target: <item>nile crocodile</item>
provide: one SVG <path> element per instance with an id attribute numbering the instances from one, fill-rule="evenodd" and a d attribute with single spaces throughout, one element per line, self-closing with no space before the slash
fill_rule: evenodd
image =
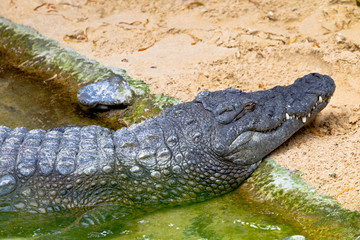
<path id="1" fill-rule="evenodd" d="M 166 109 L 157 117 L 147 119 L 141 123 L 115 131 L 98 126 L 72 127 L 62 127 L 50 130 L 0 127 L 0 212 L 20 212 L 48 213 L 72 209 L 91 209 L 110 206 L 120 209 L 135 209 L 150 210 L 202 201 L 227 193 L 235 189 L 257 168 L 262 158 L 271 152 L 312 119 L 326 106 L 335 89 L 334 81 L 328 76 L 312 73 L 296 80 L 292 85 L 275 87 L 269 90 L 247 93 L 234 89 L 211 92 L 207 91 L 200 92 L 193 101 L 179 104 Z"/>

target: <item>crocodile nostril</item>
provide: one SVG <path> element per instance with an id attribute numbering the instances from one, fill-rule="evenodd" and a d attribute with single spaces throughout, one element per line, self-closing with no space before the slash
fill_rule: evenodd
<path id="1" fill-rule="evenodd" d="M 319 78 L 321 78 L 319 74 L 317 73 L 311 73 L 312 76 Z"/>

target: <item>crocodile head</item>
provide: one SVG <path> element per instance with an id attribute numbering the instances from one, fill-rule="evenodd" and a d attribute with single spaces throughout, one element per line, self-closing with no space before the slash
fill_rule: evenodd
<path id="1" fill-rule="evenodd" d="M 303 126 L 313 119 L 315 115 L 323 109 L 327 104 L 335 89 L 335 85 L 333 80 L 329 76 L 312 73 L 296 80 L 292 85 L 286 86 L 278 86 L 268 90 L 248 93 L 233 89 L 228 89 L 224 91 L 209 92 L 207 91 L 199 93 L 194 101 L 202 104 L 204 108 L 212 113 L 214 118 L 209 145 L 208 147 L 218 156 L 227 161 L 243 165 L 250 165 L 259 161 L 289 138 L 293 134 Z"/>

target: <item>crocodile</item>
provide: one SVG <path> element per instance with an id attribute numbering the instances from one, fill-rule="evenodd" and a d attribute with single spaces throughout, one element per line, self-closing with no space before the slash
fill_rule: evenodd
<path id="1" fill-rule="evenodd" d="M 74 209 L 92 209 L 109 207 L 124 212 L 136 209 L 151 211 L 161 208 L 203 201 L 229 192 L 237 188 L 257 167 L 265 156 L 278 147 L 304 125 L 310 122 L 328 103 L 335 89 L 335 83 L 329 76 L 316 73 L 311 73 L 297 80 L 289 86 L 277 86 L 268 90 L 247 93 L 236 89 L 228 89 L 214 92 L 204 91 L 199 93 L 193 101 L 179 104 L 166 109 L 158 116 L 134 125 L 114 131 L 98 126 L 66 126 L 48 130 L 36 129 L 29 130 L 23 127 L 11 129 L 5 126 L 0 126 L 0 212 L 28 212 L 36 214 L 43 214 Z"/>

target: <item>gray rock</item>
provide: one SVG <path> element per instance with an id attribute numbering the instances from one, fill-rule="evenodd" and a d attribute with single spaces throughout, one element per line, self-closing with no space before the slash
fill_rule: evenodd
<path id="1" fill-rule="evenodd" d="M 90 108 L 94 108 L 94 107 L 106 109 L 108 106 L 121 105 L 126 105 L 130 103 L 133 96 L 128 84 L 125 79 L 120 76 L 116 75 L 116 76 L 111 77 L 101 81 L 87 85 L 78 90 L 77 96 L 78 100 L 81 104 Z"/>

